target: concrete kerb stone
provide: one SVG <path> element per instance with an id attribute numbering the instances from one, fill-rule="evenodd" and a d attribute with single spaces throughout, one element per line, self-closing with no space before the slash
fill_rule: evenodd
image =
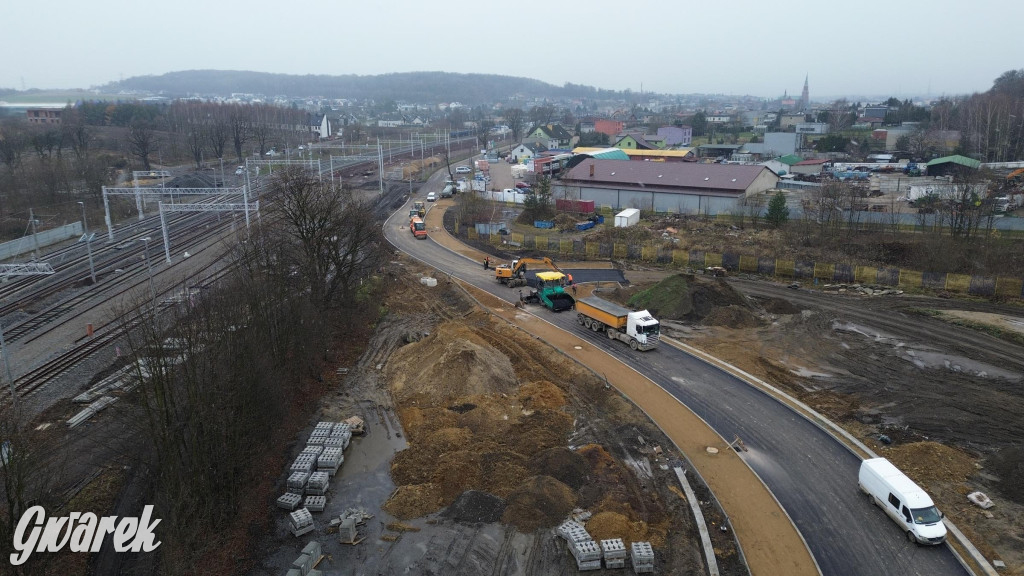
<path id="1" fill-rule="evenodd" d="M 877 454 L 866 445 L 847 431 L 811 407 L 780 389 L 735 366 L 673 338 L 662 336 L 661 340 L 709 365 L 735 377 L 788 408 L 835 439 L 850 452 L 863 459 L 865 455 L 869 458 L 878 458 Z M 971 574 L 976 574 L 974 568 L 980 568 L 986 576 L 998 576 L 998 572 L 992 567 L 984 556 L 948 518 L 943 518 L 943 523 L 976 565 L 971 566 L 956 547 L 947 544 L 959 563 Z"/>
<path id="2" fill-rule="evenodd" d="M 705 519 L 701 510 L 696 496 L 692 488 L 686 478 L 684 470 L 679 467 L 675 467 L 674 471 L 685 493 L 687 502 L 689 503 L 697 524 L 708 569 L 709 576 L 719 576 L 720 573 L 718 568 L 713 545 L 710 539 Z"/>

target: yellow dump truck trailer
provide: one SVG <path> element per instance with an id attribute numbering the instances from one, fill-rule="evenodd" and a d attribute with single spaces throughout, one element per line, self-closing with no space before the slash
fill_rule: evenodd
<path id="1" fill-rule="evenodd" d="M 657 347 L 660 331 L 660 324 L 647 310 L 633 311 L 595 296 L 591 296 L 576 300 L 577 321 L 580 325 L 595 332 L 605 332 L 610 339 L 616 339 L 628 343 L 633 350 L 649 350 Z"/>

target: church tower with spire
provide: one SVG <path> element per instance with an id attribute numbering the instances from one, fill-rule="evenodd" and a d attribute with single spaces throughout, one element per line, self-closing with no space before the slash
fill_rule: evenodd
<path id="1" fill-rule="evenodd" d="M 805 81 L 799 103 L 798 104 L 797 109 L 802 111 L 809 109 L 809 94 L 808 79 L 808 75 L 805 75 Z"/>

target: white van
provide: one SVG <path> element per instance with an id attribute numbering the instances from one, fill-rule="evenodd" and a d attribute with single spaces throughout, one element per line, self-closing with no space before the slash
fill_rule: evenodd
<path id="1" fill-rule="evenodd" d="M 876 505 L 882 508 L 905 532 L 909 541 L 921 544 L 937 545 L 944 542 L 947 532 L 942 520 L 943 514 L 938 511 L 930 497 L 918 486 L 890 462 L 883 457 L 864 460 L 860 468 L 858 481 L 860 489 L 866 493 Z"/>

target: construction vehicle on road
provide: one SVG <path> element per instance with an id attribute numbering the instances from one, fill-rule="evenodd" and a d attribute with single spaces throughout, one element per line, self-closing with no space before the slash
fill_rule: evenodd
<path id="1" fill-rule="evenodd" d="M 580 325 L 595 332 L 605 332 L 610 339 L 616 339 L 627 343 L 631 349 L 645 351 L 655 348 L 659 340 L 660 324 L 647 310 L 633 311 L 595 296 L 589 296 L 576 301 L 577 320 Z"/>
<path id="2" fill-rule="evenodd" d="M 416 239 L 427 239 L 427 232 L 425 224 L 419 216 L 410 218 L 410 230 Z"/>
<path id="3" fill-rule="evenodd" d="M 426 205 L 424 201 L 414 201 L 414 208 L 417 212 L 420 218 L 424 218 L 426 211 Z"/>
<path id="4" fill-rule="evenodd" d="M 540 259 L 534 258 L 522 258 L 513 260 L 511 264 L 505 264 L 499 265 L 495 268 L 497 281 L 510 287 L 516 287 L 525 286 L 527 282 L 525 275 L 528 265 L 536 264 L 543 265 L 556 272 L 561 272 L 550 258 L 545 257 Z"/>
<path id="5" fill-rule="evenodd" d="M 541 272 L 536 275 L 539 282 L 538 289 L 531 289 L 528 295 L 519 294 L 521 301 L 525 303 L 538 303 L 555 312 L 559 312 L 572 309 L 576 303 L 575 299 L 564 290 L 565 276 L 562 272 Z"/>

